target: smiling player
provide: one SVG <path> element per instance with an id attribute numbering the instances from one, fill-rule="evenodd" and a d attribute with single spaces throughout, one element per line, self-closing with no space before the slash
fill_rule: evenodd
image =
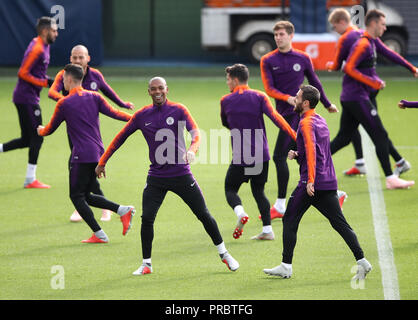
<path id="1" fill-rule="evenodd" d="M 200 134 L 196 123 L 187 108 L 181 104 L 167 100 L 168 87 L 164 78 L 154 77 L 149 81 L 148 92 L 152 100 L 152 104 L 145 106 L 136 112 L 132 118 L 113 140 L 101 158 L 95 172 L 99 178 L 105 175 L 105 165 L 114 152 L 123 144 L 128 137 L 138 130 L 142 131 L 149 148 L 149 158 L 151 163 L 142 197 L 142 216 L 141 231 L 142 253 L 143 260 L 141 265 L 133 274 L 139 276 L 152 273 L 151 256 L 154 233 L 154 222 L 158 211 L 168 191 L 174 192 L 185 202 L 200 221 L 213 243 L 217 248 L 221 259 L 232 272 L 239 268 L 239 264 L 227 251 L 216 222 L 207 207 L 201 190 L 190 170 L 190 164 L 194 159 L 200 143 Z M 193 138 L 190 147 L 186 149 L 183 132 L 185 127 Z"/>

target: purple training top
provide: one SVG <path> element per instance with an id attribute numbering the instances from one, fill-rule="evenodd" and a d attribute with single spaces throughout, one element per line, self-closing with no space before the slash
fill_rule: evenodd
<path id="1" fill-rule="evenodd" d="M 376 67 L 377 52 L 381 54 L 393 62 L 405 67 L 414 73 L 416 72 L 416 68 L 397 53 L 385 46 L 379 38 L 373 39 L 366 30 L 363 34 L 355 43 L 351 48 L 350 52 L 343 70 L 346 74 L 343 79 L 341 98 L 341 101 L 350 101 L 365 100 L 369 99 L 370 93 L 381 89 L 382 81 L 377 74 Z"/>
<path id="2" fill-rule="evenodd" d="M 50 46 L 44 43 L 42 39 L 38 36 L 31 41 L 25 52 L 18 74 L 18 81 L 13 94 L 13 102 L 16 104 L 31 104 L 35 105 L 39 104 L 42 87 L 48 87 L 47 69 L 50 61 Z"/>
<path id="3" fill-rule="evenodd" d="M 337 181 L 330 150 L 330 136 L 328 127 L 325 119 L 315 112 L 315 109 L 310 109 L 302 115 L 297 132 L 297 148 L 298 156 L 297 160 L 300 166 L 300 178 L 299 185 L 310 183 L 314 183 L 314 188 L 318 190 L 337 190 Z"/>
<path id="4" fill-rule="evenodd" d="M 107 83 L 104 78 L 101 72 L 97 69 L 87 66 L 85 74 L 82 81 L 82 88 L 93 91 L 100 91 L 107 97 L 120 107 L 129 109 L 129 106 L 123 101 L 120 98 L 114 91 Z M 57 101 L 64 96 L 68 95 L 68 92 L 64 88 L 63 78 L 64 70 L 61 70 L 56 76 L 54 82 L 49 90 L 48 95 L 53 100 Z"/>
<path id="5" fill-rule="evenodd" d="M 163 105 L 151 105 L 145 106 L 136 112 L 131 119 L 113 140 L 99 161 L 99 165 L 104 166 L 113 153 L 120 147 L 129 136 L 140 129 L 149 147 L 149 152 L 150 168 L 148 173 L 150 176 L 163 177 L 173 177 L 191 174 L 190 165 L 183 160 L 186 149 L 184 137 L 184 127 L 190 132 L 192 139 L 190 150 L 196 153 L 200 142 L 200 136 L 198 127 L 187 108 L 182 104 L 166 100 Z"/>
<path id="6" fill-rule="evenodd" d="M 327 109 L 331 104 L 325 94 L 319 79 L 315 72 L 310 58 L 308 54 L 302 51 L 293 48 L 289 52 L 283 53 L 277 49 L 262 57 L 260 63 L 261 75 L 265 90 L 268 95 L 276 100 L 276 110 L 283 116 L 294 115 L 293 106 L 287 103 L 289 96 L 295 96 L 299 89 L 300 85 L 302 85 L 306 76 L 310 85 L 315 86 L 320 92 L 321 102 Z"/>
<path id="7" fill-rule="evenodd" d="M 263 115 L 267 115 L 278 127 L 284 130 L 295 140 L 296 134 L 286 121 L 273 107 L 267 95 L 263 92 L 251 89 L 246 85 L 236 86 L 233 92 L 221 98 L 221 116 L 222 124 L 227 128 L 231 130 L 231 138 L 233 158 L 232 163 L 244 166 L 251 166 L 256 163 L 261 163 L 269 160 L 270 158 Z"/>
<path id="8" fill-rule="evenodd" d="M 40 133 L 40 135 L 44 136 L 52 134 L 60 125 L 64 121 L 66 122 L 68 135 L 69 135 L 73 145 L 71 162 L 76 163 L 91 163 L 98 162 L 104 150 L 103 144 L 100 131 L 99 116 L 100 112 L 112 118 L 126 122 L 131 119 L 131 115 L 113 108 L 99 93 L 85 90 L 80 87 L 78 87 L 71 90 L 67 96 L 59 100 L 50 121 Z"/>

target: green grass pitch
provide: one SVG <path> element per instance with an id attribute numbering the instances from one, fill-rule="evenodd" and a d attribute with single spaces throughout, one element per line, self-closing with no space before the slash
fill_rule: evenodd
<path id="1" fill-rule="evenodd" d="M 250 218 L 241 239 L 236 240 L 231 237 L 237 218 L 226 202 L 223 189 L 224 179 L 228 164 L 193 164 L 192 170 L 204 194 L 210 212 L 216 219 L 228 250 L 240 263 L 241 267 L 236 273 L 230 272 L 220 260 L 216 250 L 198 220 L 177 196 L 168 194 L 156 218 L 152 258 L 154 274 L 136 278 L 131 274 L 141 263 L 140 224 L 142 194 L 149 164 L 147 147 L 140 131 L 132 136 L 110 160 L 107 166 L 107 178 L 100 181 L 106 197 L 118 203 L 135 206 L 137 210 L 132 229 L 126 237 L 121 236 L 122 227 L 117 216 L 113 214 L 111 222 L 100 222 L 100 210 L 94 209 L 96 217 L 111 241 L 104 245 L 88 245 L 79 242 L 92 234 L 86 223 L 70 223 L 69 218 L 74 209 L 68 196 L 68 178 L 67 161 L 70 152 L 64 124 L 54 134 L 45 138 L 39 160 L 37 175 L 40 180 L 52 186 L 51 190 L 23 190 L 23 183 L 27 160 L 27 149 L 0 154 L 0 299 L 163 299 L 192 300 L 197 299 L 244 300 L 315 299 L 360 300 L 384 298 L 366 177 L 348 178 L 341 173 L 353 164 L 354 154 L 352 146 L 348 146 L 333 157 L 340 188 L 350 195 L 344 206 L 344 214 L 357 235 L 367 258 L 375 267 L 366 280 L 364 289 L 353 289 L 351 285 L 351 268 L 356 264 L 349 249 L 323 216 L 312 207 L 301 221 L 293 265 L 293 278 L 286 280 L 270 277 L 263 273 L 261 269 L 277 266 L 281 261 L 282 245 L 281 241 L 282 223 L 278 219 L 271 222 L 277 239 L 269 242 L 253 242 L 250 237 L 262 231 L 257 209 L 248 185 L 243 185 L 239 192 Z M 389 191 L 383 189 L 400 291 L 400 299 L 413 300 L 417 298 L 418 279 L 415 269 L 418 262 L 418 235 L 416 231 L 418 207 L 417 186 L 409 190 Z M 406 70 L 399 70 L 401 78 L 389 75 L 385 78 L 387 86 L 378 96 L 379 112 L 394 144 L 398 147 L 401 154 L 411 162 L 413 168 L 403 177 L 418 181 L 418 110 L 400 110 L 396 103 L 401 99 L 418 100 L 417 81 L 408 77 Z M 212 129 L 222 129 L 219 114 L 219 100 L 227 91 L 222 66 L 207 77 L 187 76 L 187 69 L 178 78 L 174 71 L 152 70 L 149 75 L 166 76 L 169 88 L 169 99 L 186 104 L 200 127 L 207 133 Z M 17 114 L 11 99 L 16 79 L 9 76 L 0 78 L 0 141 L 5 142 L 19 135 Z M 139 72 L 140 77 L 117 77 L 109 70 L 102 70 L 109 83 L 122 98 L 134 102 L 136 109 L 151 102 L 147 92 L 147 74 Z M 320 75 L 328 97 L 340 108 L 339 99 L 341 80 L 335 73 L 332 77 Z M 124 123 L 101 116 L 102 137 L 106 147 L 122 127 Z M 327 119 L 332 139 L 338 131 L 340 114 L 328 114 L 320 104 L 316 110 Z M 47 95 L 47 90 L 42 90 L 41 99 L 44 125 L 50 120 L 55 104 Z M 270 161 L 269 179 L 265 190 L 271 202 L 276 198 L 275 165 Z M 278 129 L 265 117 L 270 148 L 272 152 Z M 289 162 L 291 172 L 288 195 L 296 185 L 299 177 L 297 163 Z M 56 287 L 54 266 L 59 266 L 64 276 L 61 289 Z M 263 89 L 258 73 L 254 71 L 249 85 L 255 89 Z"/>

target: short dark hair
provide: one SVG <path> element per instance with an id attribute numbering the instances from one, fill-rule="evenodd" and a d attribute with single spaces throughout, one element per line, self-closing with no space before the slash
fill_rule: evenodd
<path id="1" fill-rule="evenodd" d="M 310 107 L 312 109 L 314 109 L 318 103 L 320 99 L 320 93 L 318 89 L 313 86 L 309 85 L 301 85 L 300 88 L 302 92 L 302 102 L 306 100 L 309 101 Z"/>
<path id="2" fill-rule="evenodd" d="M 244 83 L 248 81 L 249 77 L 249 71 L 247 67 L 243 64 L 234 64 L 234 65 L 226 67 L 225 72 L 232 78 L 236 78 L 238 79 L 240 83 Z"/>
<path id="3" fill-rule="evenodd" d="M 40 34 L 44 28 L 45 29 L 48 28 L 48 29 L 52 27 L 52 25 L 56 24 L 56 22 L 54 18 L 43 16 L 37 20 L 36 29 L 38 34 Z"/>
<path id="4" fill-rule="evenodd" d="M 368 26 L 369 26 L 372 21 L 374 21 L 378 20 L 382 17 L 385 17 L 385 15 L 381 10 L 375 9 L 373 9 L 368 11 L 365 17 L 365 25 Z"/>
<path id="5" fill-rule="evenodd" d="M 64 68 L 64 70 L 66 74 L 71 76 L 74 80 L 78 81 L 82 81 L 82 80 L 84 76 L 84 72 L 82 67 L 78 65 L 74 64 L 67 64 Z"/>

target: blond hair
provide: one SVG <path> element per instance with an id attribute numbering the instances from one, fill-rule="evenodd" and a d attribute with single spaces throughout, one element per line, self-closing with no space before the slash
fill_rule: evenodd
<path id="1" fill-rule="evenodd" d="M 349 23 L 351 19 L 350 15 L 346 9 L 342 8 L 337 8 L 329 15 L 328 19 L 329 23 L 337 23 L 341 21 L 341 20 L 346 22 Z"/>

